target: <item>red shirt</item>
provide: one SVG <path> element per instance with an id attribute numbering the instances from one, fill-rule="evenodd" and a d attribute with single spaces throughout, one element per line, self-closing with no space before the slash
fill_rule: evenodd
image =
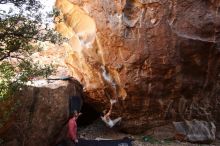
<path id="1" fill-rule="evenodd" d="M 68 121 L 68 135 L 67 136 L 72 140 L 76 140 L 77 138 L 77 127 L 76 118 L 74 117 L 72 118 Z"/>

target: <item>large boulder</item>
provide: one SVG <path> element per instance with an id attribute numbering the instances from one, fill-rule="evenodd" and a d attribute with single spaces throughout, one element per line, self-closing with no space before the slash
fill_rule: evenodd
<path id="1" fill-rule="evenodd" d="M 196 143 L 210 143 L 214 141 L 215 141 L 216 126 L 215 126 L 213 122 L 209 122 L 196 120 L 195 119 L 191 121 L 175 122 L 173 122 L 173 124 L 176 130 L 176 136 L 175 136 L 178 140 L 182 140 L 191 142 Z M 178 139 L 179 138 L 181 139 Z"/>
<path id="2" fill-rule="evenodd" d="M 109 99 L 114 98 L 118 100 L 113 109 L 112 117 L 122 117 L 120 128 L 126 132 L 135 133 L 140 132 L 153 127 L 165 124 L 171 120 L 196 119 L 219 122 L 220 121 L 218 116 L 220 108 L 219 87 L 220 51 L 220 26 L 220 15 L 219 10 L 220 2 L 217 0 L 116 0 L 101 0 L 97 1 L 79 0 L 56 0 L 56 6 L 63 13 L 58 19 L 63 19 L 55 28 L 69 39 L 68 56 L 65 61 L 72 72 L 72 76 L 76 77 L 84 86 L 85 91 L 87 95 L 86 101 L 93 105 L 99 112 L 109 107 Z"/>
<path id="3" fill-rule="evenodd" d="M 40 81 L 35 81 L 30 86 L 24 87 L 26 88 L 15 95 L 14 99 L 14 103 L 19 103 L 13 114 L 11 114 L 9 119 L 4 126 L 0 128 L 0 136 L 4 141 L 3 145 L 19 146 L 23 145 L 28 146 L 45 146 L 54 145 L 55 142 L 63 128 L 65 128 L 65 125 L 68 119 L 69 101 L 69 96 L 81 96 L 82 92 L 82 87 L 78 82 L 74 80 L 64 81 L 51 81 L 48 83 L 45 79 Z"/>

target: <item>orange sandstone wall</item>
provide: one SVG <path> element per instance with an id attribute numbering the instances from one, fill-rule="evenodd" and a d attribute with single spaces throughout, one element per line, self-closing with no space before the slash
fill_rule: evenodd
<path id="1" fill-rule="evenodd" d="M 219 0 L 107 0 L 56 0 L 56 6 L 62 13 L 62 17 L 64 21 L 57 25 L 57 30 L 69 39 L 68 52 L 66 63 L 69 67 L 75 77 L 84 85 L 84 89 L 87 95 L 86 101 L 94 105 L 100 112 L 109 106 L 109 99 L 113 98 L 119 101 L 114 105 L 112 117 L 122 116 L 122 121 L 120 128 L 128 132 L 140 132 L 146 129 L 164 124 L 174 120 L 180 120 L 196 118 L 211 121 L 219 122 L 220 120 L 217 116 L 220 107 L 219 90 L 219 72 L 220 56 L 219 49 L 220 27 Z"/>

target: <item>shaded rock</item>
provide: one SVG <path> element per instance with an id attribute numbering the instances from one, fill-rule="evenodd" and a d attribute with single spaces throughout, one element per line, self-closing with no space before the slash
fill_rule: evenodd
<path id="1" fill-rule="evenodd" d="M 173 124 L 176 130 L 176 138 L 179 140 L 183 140 L 195 143 L 210 143 L 214 141 L 215 141 L 215 137 L 216 129 L 215 124 L 212 122 L 201 121 L 195 120 L 191 120 L 193 121 L 175 122 L 173 122 Z"/>
<path id="2" fill-rule="evenodd" d="M 9 142 L 5 143 L 4 142 L 4 146 L 19 146 L 19 144 L 17 140 L 15 139 Z"/>
<path id="3" fill-rule="evenodd" d="M 216 125 L 216 139 L 220 140 L 220 125 Z"/>
<path id="4" fill-rule="evenodd" d="M 147 135 L 153 137 L 158 140 L 162 140 L 167 139 L 167 140 L 169 139 L 173 139 L 173 138 L 175 135 L 175 129 L 172 124 L 167 124 L 169 125 L 165 125 L 157 127 L 150 129 L 143 133 L 145 134 L 143 135 Z"/>
<path id="5" fill-rule="evenodd" d="M 9 121 L 6 129 L 2 132 L 0 128 L 0 137 L 6 142 L 12 139 L 17 139 L 18 145 L 35 146 L 46 146 L 53 145 L 68 119 L 68 113 L 69 105 L 68 101 L 70 96 L 82 96 L 82 86 L 78 82 L 74 80 L 66 81 L 57 81 L 52 81 L 48 83 L 47 81 L 36 81 L 31 85 L 35 86 L 28 86 L 23 90 L 16 94 L 15 102 L 19 102 L 20 106 L 12 116 L 10 124 Z"/>

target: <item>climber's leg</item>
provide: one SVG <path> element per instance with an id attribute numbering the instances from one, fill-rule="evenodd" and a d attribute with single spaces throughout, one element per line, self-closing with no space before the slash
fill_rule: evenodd
<path id="1" fill-rule="evenodd" d="M 113 120 L 112 119 L 113 125 L 114 125 L 121 121 L 122 119 L 123 118 L 119 117 L 117 118 Z"/>
<path id="2" fill-rule="evenodd" d="M 111 115 L 113 104 L 117 102 L 118 101 L 114 99 L 110 99 L 110 108 L 108 112 L 108 113 L 105 114 L 104 117 L 107 118 Z"/>

